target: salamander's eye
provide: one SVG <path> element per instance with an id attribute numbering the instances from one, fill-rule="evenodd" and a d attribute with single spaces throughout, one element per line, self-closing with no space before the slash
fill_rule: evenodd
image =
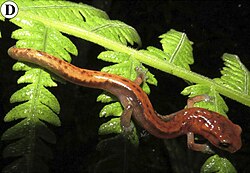
<path id="1" fill-rule="evenodd" d="M 230 145 L 230 143 L 226 142 L 220 142 L 219 145 L 221 148 L 228 148 Z"/>

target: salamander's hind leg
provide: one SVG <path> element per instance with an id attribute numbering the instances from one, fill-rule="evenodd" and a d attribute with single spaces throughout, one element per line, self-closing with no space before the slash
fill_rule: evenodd
<path id="1" fill-rule="evenodd" d="M 188 148 L 189 148 L 195 151 L 198 151 L 209 154 L 213 154 L 215 152 L 206 144 L 199 144 L 195 143 L 194 138 L 194 133 L 190 132 L 189 132 L 187 134 L 187 140 Z"/>
<path id="2" fill-rule="evenodd" d="M 124 110 L 121 116 L 120 123 L 121 123 L 121 127 L 123 131 L 124 135 L 129 135 L 133 132 L 134 126 L 132 122 L 131 124 L 131 118 L 133 110 L 133 107 L 131 103 L 127 104 L 124 108 Z"/>
<path id="3" fill-rule="evenodd" d="M 166 122 L 169 121 L 174 118 L 175 115 L 176 117 L 176 113 L 174 113 L 167 115 L 161 115 L 157 113 L 155 114 L 162 119 L 162 120 Z"/>
<path id="4" fill-rule="evenodd" d="M 201 101 L 210 101 L 211 99 L 211 97 L 205 94 L 201 95 L 200 95 L 192 97 L 187 100 L 187 108 L 191 108 L 194 107 L 194 104 Z"/>

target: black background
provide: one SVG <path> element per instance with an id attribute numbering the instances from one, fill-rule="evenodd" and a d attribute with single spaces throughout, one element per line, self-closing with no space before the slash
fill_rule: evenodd
<path id="1" fill-rule="evenodd" d="M 190 67 L 193 71 L 212 78 L 219 77 L 224 63 L 220 57 L 226 52 L 238 55 L 245 66 L 250 70 L 250 51 L 249 46 L 250 32 L 250 12 L 249 3 L 245 1 L 184 1 L 145 1 L 135 0 L 131 1 L 99 0 L 89 1 L 76 1 L 89 4 L 106 11 L 112 20 L 120 20 L 135 28 L 141 37 L 143 50 L 148 46 L 161 47 L 158 37 L 172 28 L 178 31 L 185 32 L 190 40 L 194 42 L 193 49 L 195 63 Z M 98 118 L 98 114 L 103 105 L 95 101 L 97 96 L 101 91 L 77 86 L 67 83 L 67 85 L 59 84 L 59 87 L 50 89 L 58 99 L 61 105 L 61 114 L 62 128 L 49 127 L 56 133 L 58 140 L 56 145 L 51 145 L 54 155 L 54 159 L 49 161 L 51 172 L 119 172 L 133 171 L 140 172 L 172 172 L 176 164 L 180 164 L 186 172 L 197 172 L 208 156 L 194 152 L 186 151 L 185 138 L 178 138 L 184 145 L 185 150 L 188 154 L 180 160 L 178 156 L 173 159 L 171 152 L 166 149 L 162 141 L 149 135 L 142 137 L 139 149 L 135 149 L 116 140 L 109 142 L 101 147 L 96 148 L 102 137 L 98 136 L 98 126 L 107 120 Z M 13 124 L 3 122 L 3 116 L 14 106 L 9 101 L 10 95 L 23 86 L 19 86 L 15 83 L 21 73 L 12 72 L 11 68 L 15 61 L 9 58 L 6 53 L 7 48 L 15 44 L 15 40 L 10 40 L 10 34 L 16 27 L 10 23 L 1 23 L 2 37 L 1 41 L 0 76 L 1 126 L 3 132 Z M 168 114 L 181 109 L 185 106 L 186 98 L 179 93 L 188 85 L 183 80 L 150 68 L 158 80 L 158 87 L 152 87 L 150 98 L 155 108 L 159 113 Z M 249 108 L 225 97 L 229 110 L 228 115 L 231 120 L 242 127 L 243 131 L 242 137 L 243 141 L 242 149 L 234 154 L 230 154 L 218 151 L 220 155 L 225 157 L 231 161 L 239 172 L 246 172 L 250 169 L 249 148 L 250 112 Z M 74 57 L 73 62 L 76 66 L 92 69 L 100 70 L 106 63 L 96 60 L 96 56 L 104 49 L 96 45 L 71 37 L 72 41 L 76 44 L 79 51 L 79 57 Z M 5 145 L 1 142 L 2 150 Z M 4 165 L 7 161 L 1 161 Z"/>

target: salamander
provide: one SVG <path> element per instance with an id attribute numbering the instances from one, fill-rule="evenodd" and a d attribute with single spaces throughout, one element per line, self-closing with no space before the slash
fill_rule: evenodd
<path id="1" fill-rule="evenodd" d="M 124 109 L 123 113 L 121 116 L 121 126 L 125 133 L 131 131 L 131 117 L 139 125 L 155 137 L 166 139 L 173 138 L 183 135 L 187 135 L 187 144 L 190 149 L 207 153 L 211 153 L 212 151 L 208 144 L 203 144 L 195 143 L 194 134 L 201 135 L 216 147 L 233 153 L 241 148 L 241 127 L 235 124 L 227 118 L 215 112 L 202 108 L 194 107 L 194 103 L 204 100 L 207 97 L 203 95 L 190 98 L 188 100 L 187 107 L 175 113 L 168 115 L 159 115 L 154 109 L 146 93 L 139 86 L 142 81 L 142 75 L 138 75 L 138 77 L 134 82 L 128 79 L 117 75 L 104 72 L 90 70 L 79 68 L 58 58 L 41 51 L 27 48 L 17 48 L 14 46 L 8 49 L 8 53 L 11 57 L 17 60 L 36 64 L 54 73 L 65 80 L 81 86 L 100 89 L 107 91 L 116 96 L 120 101 Z"/>

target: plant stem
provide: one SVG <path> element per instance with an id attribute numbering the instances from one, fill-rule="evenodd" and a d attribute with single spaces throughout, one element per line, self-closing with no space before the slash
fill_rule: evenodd
<path id="1" fill-rule="evenodd" d="M 76 25 L 71 24 L 59 21 L 51 21 L 51 19 L 29 14 L 28 18 L 29 17 L 42 22 L 47 26 L 57 29 L 62 32 L 78 37 L 91 42 L 95 43 L 108 49 L 129 54 L 137 59 L 141 62 L 145 64 L 165 72 L 186 80 L 193 83 L 209 85 L 214 87 L 216 91 L 223 95 L 239 102 L 245 105 L 250 107 L 250 96 L 247 95 L 238 91 L 227 88 L 224 86 L 217 83 L 211 79 L 196 73 L 177 66 L 166 61 L 162 60 L 155 56 L 150 54 L 145 53 L 129 47 L 118 42 L 109 39 L 94 32 L 87 30 Z M 22 12 L 21 16 L 26 14 Z"/>

